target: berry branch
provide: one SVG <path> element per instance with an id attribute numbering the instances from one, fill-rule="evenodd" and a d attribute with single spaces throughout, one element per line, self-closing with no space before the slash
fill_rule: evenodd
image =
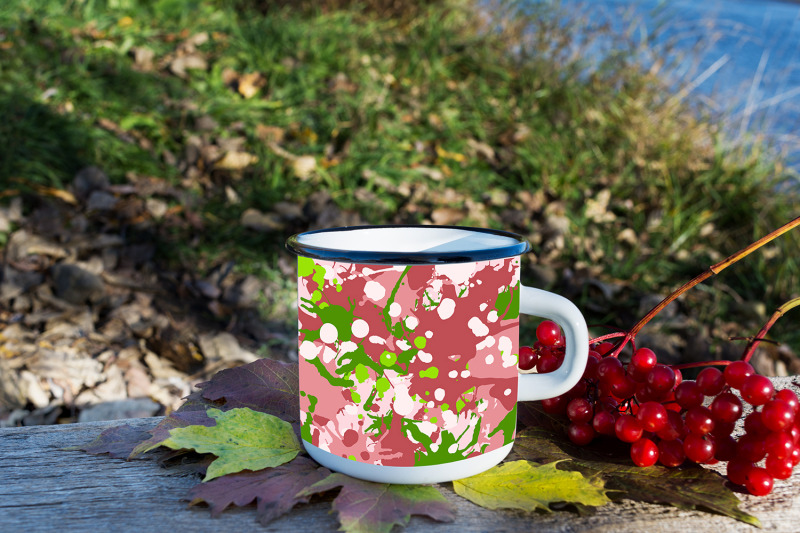
<path id="1" fill-rule="evenodd" d="M 668 467 L 676 467 L 688 462 L 700 464 L 727 462 L 727 477 L 731 482 L 745 486 L 752 495 L 764 495 L 771 492 L 775 479 L 787 479 L 800 461 L 800 400 L 791 389 L 776 391 L 767 377 L 756 374 L 749 361 L 755 349 L 775 322 L 784 314 L 800 304 L 800 298 L 791 299 L 777 309 L 755 337 L 750 339 L 741 360 L 696 362 L 677 365 L 659 364 L 655 352 L 647 347 L 636 348 L 635 335 L 659 312 L 686 291 L 723 270 L 779 236 L 800 225 L 799 217 L 713 266 L 675 291 L 653 308 L 627 332 L 613 332 L 590 340 L 587 364 L 582 377 L 570 391 L 558 397 L 542 400 L 541 406 L 548 414 L 567 416 L 567 437 L 576 445 L 587 445 L 597 438 L 615 438 L 630 445 L 630 457 L 634 464 L 645 467 L 659 463 Z M 518 365 L 521 373 L 550 373 L 561 366 L 564 356 L 564 337 L 556 323 L 546 320 L 538 324 L 534 346 L 521 346 Z M 743 415 L 745 402 L 754 408 L 744 419 L 744 435 L 734 439 L 734 428 Z M 681 369 L 702 368 L 695 380 L 683 380 Z M 632 345 L 632 356 L 627 364 L 617 357 L 629 341 Z"/>

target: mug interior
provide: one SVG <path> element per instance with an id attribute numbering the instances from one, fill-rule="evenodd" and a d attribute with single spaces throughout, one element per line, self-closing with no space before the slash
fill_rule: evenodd
<path id="1" fill-rule="evenodd" d="M 311 231 L 292 236 L 287 242 L 287 248 L 298 255 L 323 259 L 356 262 L 424 263 L 463 262 L 504 258 L 522 254 L 530 249 L 528 242 L 517 234 L 496 230 L 448 226 L 357 226 Z"/>

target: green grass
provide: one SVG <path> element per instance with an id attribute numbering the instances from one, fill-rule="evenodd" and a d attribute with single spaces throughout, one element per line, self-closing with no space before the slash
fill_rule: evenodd
<path id="1" fill-rule="evenodd" d="M 426 222 L 435 208 L 473 206 L 458 223 L 504 228 L 530 236 L 539 246 L 532 261 L 560 270 L 568 268 L 607 280 L 624 280 L 640 290 L 664 293 L 796 215 L 797 195 L 773 193 L 785 174 L 780 162 L 766 156 L 765 146 L 725 151 L 722 135 L 702 111 L 671 99 L 661 79 L 642 72 L 631 54 L 614 54 L 590 73 L 578 54 L 568 53 L 589 25 L 580 19 L 563 26 L 564 14 L 549 6 L 515 16 L 489 31 L 466 1 L 420 7 L 397 19 L 355 9 L 249 10 L 246 2 L 110 0 L 9 0 L 0 8 L 0 184 L 22 188 L 34 184 L 64 188 L 82 165 L 97 164 L 119 183 L 129 173 L 158 176 L 190 190 L 207 228 L 201 233 L 188 228 L 158 229 L 159 259 L 166 265 L 208 266 L 235 259 L 241 271 L 271 277 L 285 235 L 256 234 L 237 223 L 248 206 L 267 211 L 278 201 L 302 203 L 316 190 L 326 189 L 341 208 L 357 211 L 368 223 Z M 754 255 L 707 285 L 723 295 L 730 289 L 748 300 L 765 302 L 768 310 L 799 293 L 798 235 L 787 235 L 771 247 L 775 253 Z M 209 142 L 244 136 L 244 150 L 258 157 L 258 163 L 237 172 L 198 170 L 203 179 L 187 183 L 188 170 L 179 164 L 190 136 Z M 258 125 L 281 128 L 286 134 L 279 147 L 292 154 L 315 156 L 318 170 L 308 181 L 294 177 L 290 164 L 257 136 Z M 209 66 L 180 78 L 169 73 L 169 62 L 185 38 L 207 31 L 209 39 L 195 47 Z M 239 73 L 262 73 L 266 84 L 254 98 L 242 98 L 224 81 L 226 68 Z M 562 249 L 549 254 L 547 238 L 538 243 L 552 212 L 565 214 L 569 229 Z M 727 318 L 733 303 L 724 297 L 702 298 L 691 300 L 711 317 Z M 130 53 L 143 45 L 154 51 L 155 70 L 137 70 Z M 609 194 L 605 217 L 592 215 L 591 201 Z M 226 200 L 225 186 L 234 188 L 243 201 L 237 205 Z M 210 132 L 196 129 L 204 116 L 218 124 Z M 396 189 L 402 184 L 421 192 L 411 200 Z M 540 205 L 518 197 L 519 190 L 539 195 Z M 119 126 L 129 140 L 101 125 L 103 119 Z M 635 242 L 620 242 L 619 235 L 632 230 Z M 492 158 L 481 156 L 475 146 L 491 147 Z M 338 75 L 344 77 L 343 91 L 331 88 Z M 419 168 L 433 170 L 443 179 L 433 180 Z M 791 330 L 780 322 L 776 330 L 787 336 Z M 599 313 L 604 321 L 614 321 L 614 315 Z"/>

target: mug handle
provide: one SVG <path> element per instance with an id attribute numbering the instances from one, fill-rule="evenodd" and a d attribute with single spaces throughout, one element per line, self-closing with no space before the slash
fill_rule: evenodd
<path id="1" fill-rule="evenodd" d="M 552 373 L 540 374 L 519 374 L 518 401 L 532 401 L 556 397 L 570 390 L 581 378 L 585 369 L 588 357 L 588 330 L 584 317 L 575 305 L 564 297 L 542 290 L 521 285 L 520 302 L 520 313 L 542 317 L 553 320 L 563 328 L 566 339 L 565 356 L 562 365 Z"/>

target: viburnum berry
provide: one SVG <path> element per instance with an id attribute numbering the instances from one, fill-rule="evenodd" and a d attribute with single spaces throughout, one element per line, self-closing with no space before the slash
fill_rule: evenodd
<path id="1" fill-rule="evenodd" d="M 733 483 L 739 485 L 745 485 L 747 476 L 747 474 L 755 465 L 754 463 L 741 459 L 735 459 L 729 461 L 726 468 L 726 473 L 729 480 Z"/>
<path id="2" fill-rule="evenodd" d="M 742 411 L 742 404 L 738 397 L 732 393 L 728 392 L 719 395 L 711 402 L 710 409 L 714 420 L 718 422 L 728 423 L 732 423 L 740 418 Z"/>
<path id="3" fill-rule="evenodd" d="M 797 396 L 792 390 L 788 389 L 783 389 L 775 392 L 774 400 L 780 400 L 785 402 L 791 406 L 794 412 L 796 417 L 800 412 L 800 401 Z"/>
<path id="4" fill-rule="evenodd" d="M 550 373 L 558 369 L 563 361 L 554 353 L 548 351 L 540 354 L 537 364 L 537 369 L 539 373 Z"/>
<path id="5" fill-rule="evenodd" d="M 745 379 L 749 376 L 755 374 L 755 371 L 749 363 L 744 361 L 735 361 L 725 367 L 723 374 L 728 385 L 736 390 L 740 389 Z"/>
<path id="6" fill-rule="evenodd" d="M 646 467 L 654 465 L 658 461 L 659 455 L 659 450 L 657 445 L 650 439 L 642 437 L 631 444 L 630 455 L 632 460 L 638 467 Z"/>
<path id="7" fill-rule="evenodd" d="M 790 405 L 783 401 L 774 399 L 765 403 L 762 408 L 761 417 L 764 424 L 770 431 L 782 431 L 792 426 L 795 418 L 794 411 Z"/>
<path id="8" fill-rule="evenodd" d="M 592 420 L 592 426 L 596 433 L 604 435 L 615 435 L 615 427 L 616 417 L 611 412 L 603 410 L 596 412 Z"/>
<path id="9" fill-rule="evenodd" d="M 689 433 L 683 441 L 685 456 L 696 463 L 704 463 L 712 459 L 716 450 L 715 443 L 712 436 L 706 435 L 699 435 L 695 433 Z"/>
<path id="10" fill-rule="evenodd" d="M 695 381 L 684 381 L 675 388 L 675 399 L 679 406 L 685 409 L 701 405 L 704 400 L 704 395 Z"/>
<path id="11" fill-rule="evenodd" d="M 552 346 L 557 345 L 561 337 L 561 331 L 559 326 L 555 322 L 548 320 L 544 320 L 538 324 L 536 331 L 536 337 L 543 345 Z"/>
<path id="12" fill-rule="evenodd" d="M 653 369 L 657 363 L 657 357 L 653 350 L 646 348 L 639 348 L 634 352 L 628 365 L 628 371 L 631 375 L 632 378 L 638 381 L 643 381 L 649 371 Z"/>
<path id="13" fill-rule="evenodd" d="M 688 410 L 685 415 L 685 424 L 690 433 L 693 433 L 699 435 L 704 435 L 710 433 L 714 428 L 714 418 L 711 410 L 703 406 L 697 406 Z"/>
<path id="14" fill-rule="evenodd" d="M 683 447 L 683 442 L 678 439 L 673 440 L 661 440 L 658 444 L 659 455 L 657 460 L 663 465 L 669 467 L 677 467 L 685 462 L 686 456 Z"/>
<path id="15" fill-rule="evenodd" d="M 596 372 L 598 379 L 607 383 L 610 384 L 612 379 L 616 377 L 622 377 L 624 374 L 623 364 L 620 360 L 614 357 L 605 357 L 599 363 Z"/>
<path id="16" fill-rule="evenodd" d="M 571 422 L 577 424 L 590 422 L 594 414 L 592 405 L 586 398 L 576 397 L 568 402 L 566 413 Z"/>
<path id="17" fill-rule="evenodd" d="M 743 459 L 754 463 L 762 460 L 766 454 L 763 437 L 756 435 L 746 434 L 737 440 L 737 456 Z"/>
<path id="18" fill-rule="evenodd" d="M 790 435 L 784 432 L 772 432 L 767 435 L 764 441 L 764 449 L 768 456 L 782 459 L 790 457 L 795 447 L 795 445 Z"/>
<path id="19" fill-rule="evenodd" d="M 591 425 L 586 423 L 571 423 L 568 427 L 567 431 L 568 437 L 574 444 L 582 446 L 589 444 L 595 436 L 595 432 Z"/>
<path id="20" fill-rule="evenodd" d="M 521 346 L 519 353 L 518 362 L 518 366 L 521 370 L 525 370 L 525 371 L 533 369 L 537 364 L 538 360 L 538 356 L 536 352 L 529 346 Z"/>
<path id="21" fill-rule="evenodd" d="M 657 364 L 654 368 L 649 371 L 646 377 L 647 384 L 652 391 L 658 393 L 666 393 L 674 388 L 676 376 L 674 370 L 665 365 Z"/>
<path id="22" fill-rule="evenodd" d="M 646 402 L 640 405 L 636 416 L 645 431 L 656 432 L 662 429 L 667 424 L 668 418 L 667 410 L 661 403 L 655 402 Z"/>
<path id="23" fill-rule="evenodd" d="M 773 490 L 774 481 L 772 477 L 765 468 L 755 466 L 750 468 L 746 475 L 745 486 L 750 493 L 757 496 L 761 496 L 769 494 Z"/>
<path id="24" fill-rule="evenodd" d="M 754 374 L 745 378 L 741 386 L 740 391 L 743 399 L 754 406 L 763 405 L 772 398 L 774 392 L 774 388 L 771 382 L 767 377 L 758 374 Z"/>
<path id="25" fill-rule="evenodd" d="M 643 431 L 642 425 L 633 415 L 623 414 L 615 421 L 615 433 L 618 439 L 624 442 L 632 443 L 641 438 Z"/>
<path id="26" fill-rule="evenodd" d="M 770 455 L 768 455 L 765 461 L 764 467 L 771 476 L 776 479 L 785 480 L 791 477 L 794 465 L 793 465 L 790 457 L 780 458 Z"/>
<path id="27" fill-rule="evenodd" d="M 726 385 L 726 381 L 722 372 L 716 368 L 708 367 L 701 370 L 696 379 L 697 384 L 702 393 L 706 396 L 716 396 L 723 390 Z"/>

